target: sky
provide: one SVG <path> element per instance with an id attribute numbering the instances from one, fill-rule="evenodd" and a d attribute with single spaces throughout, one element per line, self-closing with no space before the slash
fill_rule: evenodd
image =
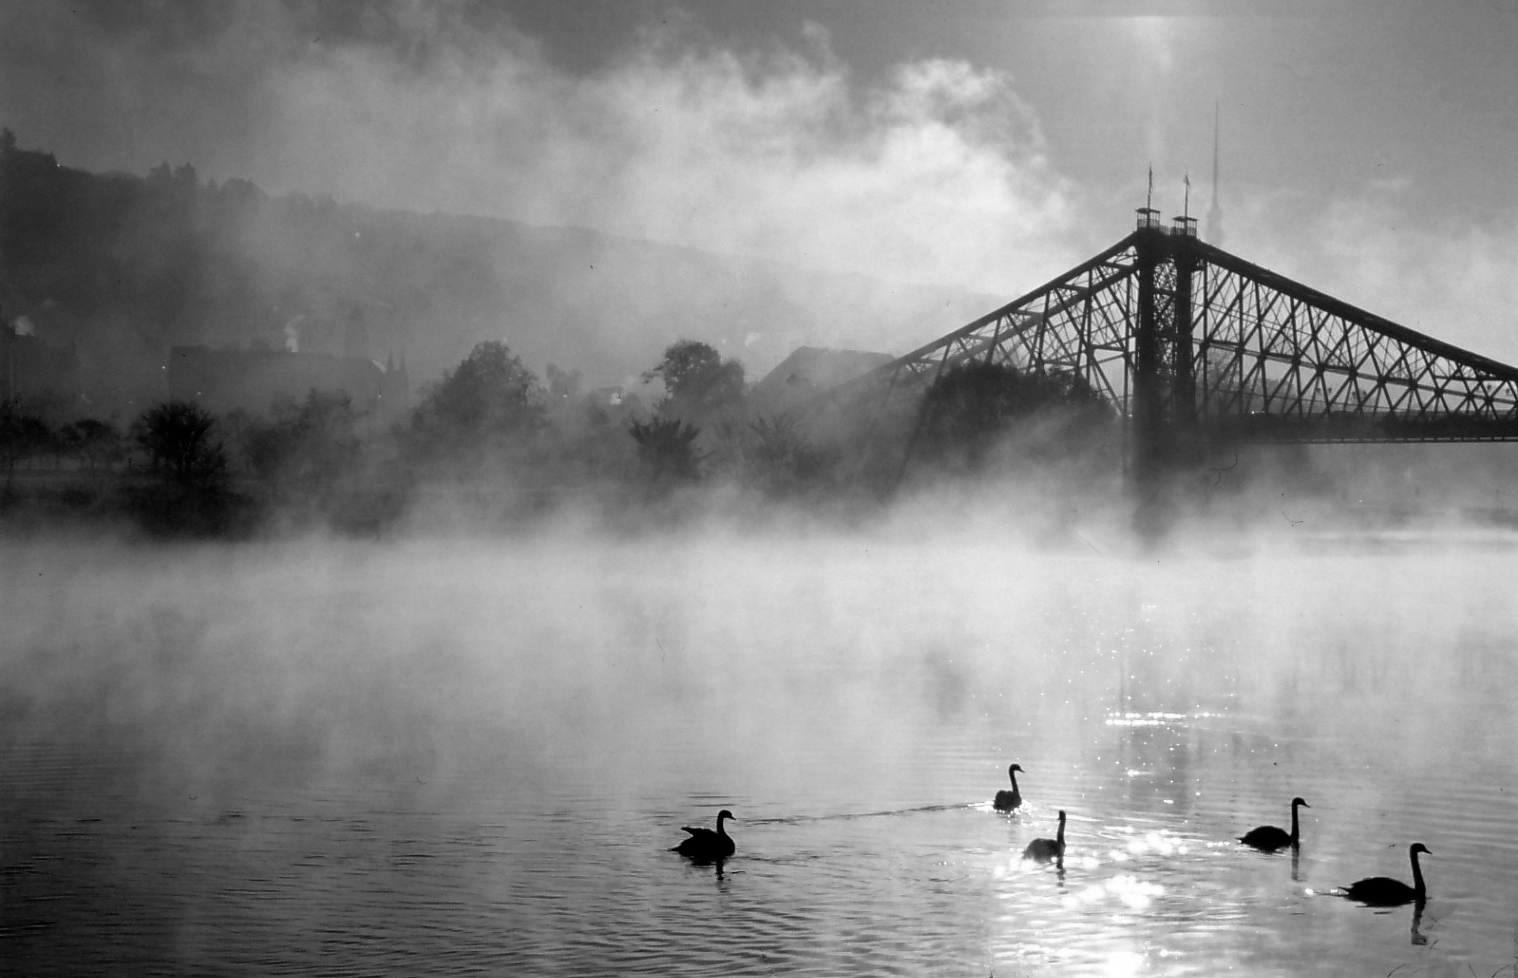
<path id="1" fill-rule="evenodd" d="M 1016 297 L 1126 235 L 1153 172 L 1153 203 L 1169 217 L 1186 207 L 1202 218 L 1217 199 L 1223 248 L 1400 323 L 1510 363 L 1518 356 L 1518 21 L 1518 0 L 1317 0 L 684 0 L 519 0 L 503 3 L 340 3 L 255 0 L 60 3 L 15 0 L 0 6 L 0 119 L 26 147 L 52 150 L 66 166 L 143 174 L 158 162 L 191 163 L 204 179 L 246 178 L 273 192 L 300 192 L 386 207 L 484 214 L 609 233 Z M 1216 131 L 1220 180 L 1212 180 Z"/>

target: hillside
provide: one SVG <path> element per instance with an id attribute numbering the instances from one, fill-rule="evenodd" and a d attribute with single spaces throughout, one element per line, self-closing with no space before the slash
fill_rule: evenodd
<path id="1" fill-rule="evenodd" d="M 0 135 L 0 307 L 7 323 L 54 346 L 75 348 L 81 385 L 94 413 L 132 412 L 163 395 L 163 365 L 170 345 L 286 349 L 406 361 L 413 382 L 424 384 L 458 361 L 481 339 L 504 339 L 540 376 L 549 364 L 581 372 L 587 385 L 618 384 L 653 365 L 664 347 L 679 337 L 700 338 L 745 363 L 750 377 L 761 377 L 799 345 L 830 346 L 898 352 L 959 325 L 1002 301 L 957 289 L 888 283 L 865 276 L 816 272 L 768 260 L 720 255 L 581 229 L 536 227 L 504 219 L 387 211 L 298 195 L 272 196 L 246 180 L 201 181 L 192 166 L 160 166 L 144 177 L 92 173 L 60 165 L 50 153 L 20 148 L 9 130 Z"/>

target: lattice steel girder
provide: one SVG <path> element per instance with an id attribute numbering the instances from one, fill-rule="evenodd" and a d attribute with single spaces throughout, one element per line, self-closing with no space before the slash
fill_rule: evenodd
<path id="1" fill-rule="evenodd" d="M 836 401 L 880 398 L 875 414 L 889 407 L 891 401 L 918 396 L 945 367 L 967 360 L 987 360 L 1033 370 L 1050 369 L 1078 373 L 1107 398 L 1124 404 L 1129 395 L 1125 370 L 1113 372 L 1110 364 L 1124 362 L 1129 355 L 1132 301 L 1125 296 L 1126 282 L 1136 269 L 1135 235 L 1131 235 L 1076 268 L 988 314 L 873 371 L 831 390 L 830 397 Z"/>
<path id="2" fill-rule="evenodd" d="M 1265 415 L 1276 421 L 1294 419 L 1302 424 L 1301 437 L 1310 437 L 1314 423 L 1351 418 L 1391 422 L 1397 438 L 1412 437 L 1419 424 L 1452 429 L 1466 423 L 1494 422 L 1493 432 L 1518 423 L 1518 369 L 1465 350 L 1382 318 L 1200 242 L 1194 242 L 1203 283 L 1195 311 L 1199 412 L 1213 420 Z"/>
<path id="3" fill-rule="evenodd" d="M 834 401 L 874 400 L 876 417 L 896 403 L 915 398 L 947 367 L 969 359 L 1005 363 L 1027 370 L 1074 374 L 1126 416 L 1134 414 L 1136 391 L 1146 398 L 1145 416 L 1276 440 L 1453 439 L 1518 437 L 1518 369 L 1398 325 L 1185 235 L 1148 225 L 1132 233 L 1092 259 L 973 322 L 830 392 Z M 1149 289 L 1149 309 L 1141 309 L 1142 290 Z M 1150 339 L 1140 339 L 1141 324 L 1147 321 Z"/>

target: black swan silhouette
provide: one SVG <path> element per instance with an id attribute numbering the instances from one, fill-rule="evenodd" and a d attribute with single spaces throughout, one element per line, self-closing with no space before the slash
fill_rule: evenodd
<path id="1" fill-rule="evenodd" d="M 1387 877 L 1373 877 L 1360 880 L 1347 887 L 1344 895 L 1349 899 L 1375 906 L 1397 906 L 1414 902 L 1421 904 L 1427 899 L 1427 891 L 1418 858 L 1420 853 L 1433 854 L 1421 843 L 1414 843 L 1408 848 L 1414 883 L 1411 887 L 1399 880 Z"/>
<path id="2" fill-rule="evenodd" d="M 1058 814 L 1058 829 L 1056 839 L 1036 838 L 1024 849 L 1023 859 L 1031 859 L 1041 862 L 1047 862 L 1053 860 L 1062 860 L 1065 849 L 1065 837 L 1066 813 L 1063 809 Z"/>
<path id="3" fill-rule="evenodd" d="M 1239 839 L 1240 843 L 1265 851 L 1274 851 L 1288 846 L 1295 847 L 1299 845 L 1300 835 L 1298 812 L 1299 807 L 1311 807 L 1303 798 L 1297 797 L 1291 801 L 1291 830 L 1289 834 L 1278 827 L 1267 825 L 1253 829 Z"/>
<path id="4" fill-rule="evenodd" d="M 735 850 L 735 843 L 726 832 L 724 825 L 724 819 L 736 819 L 728 809 L 722 809 L 717 816 L 717 827 L 715 831 L 702 827 L 681 827 L 690 836 L 671 849 L 687 857 L 697 860 L 719 860 L 732 855 Z"/>
<path id="5" fill-rule="evenodd" d="M 1019 764 L 1014 763 L 1010 766 L 1008 771 L 1012 786 L 1010 790 L 1003 789 L 997 792 L 993 802 L 995 810 L 1003 812 L 1013 811 L 1021 805 L 1022 800 L 1016 779 L 1016 773 L 1023 770 Z"/>

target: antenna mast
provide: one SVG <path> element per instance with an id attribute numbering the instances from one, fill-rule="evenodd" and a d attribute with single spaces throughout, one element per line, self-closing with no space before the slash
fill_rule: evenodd
<path id="1" fill-rule="evenodd" d="M 1223 247 L 1222 213 L 1218 200 L 1219 171 L 1220 115 L 1219 103 L 1215 102 L 1215 119 L 1214 152 L 1212 182 L 1212 201 L 1207 216 L 1207 240 L 1216 247 Z"/>
<path id="2" fill-rule="evenodd" d="M 1215 128 L 1213 170 L 1212 177 L 1214 202 L 1216 201 L 1218 180 L 1219 180 L 1219 152 L 1220 110 L 1219 103 L 1215 100 Z"/>

